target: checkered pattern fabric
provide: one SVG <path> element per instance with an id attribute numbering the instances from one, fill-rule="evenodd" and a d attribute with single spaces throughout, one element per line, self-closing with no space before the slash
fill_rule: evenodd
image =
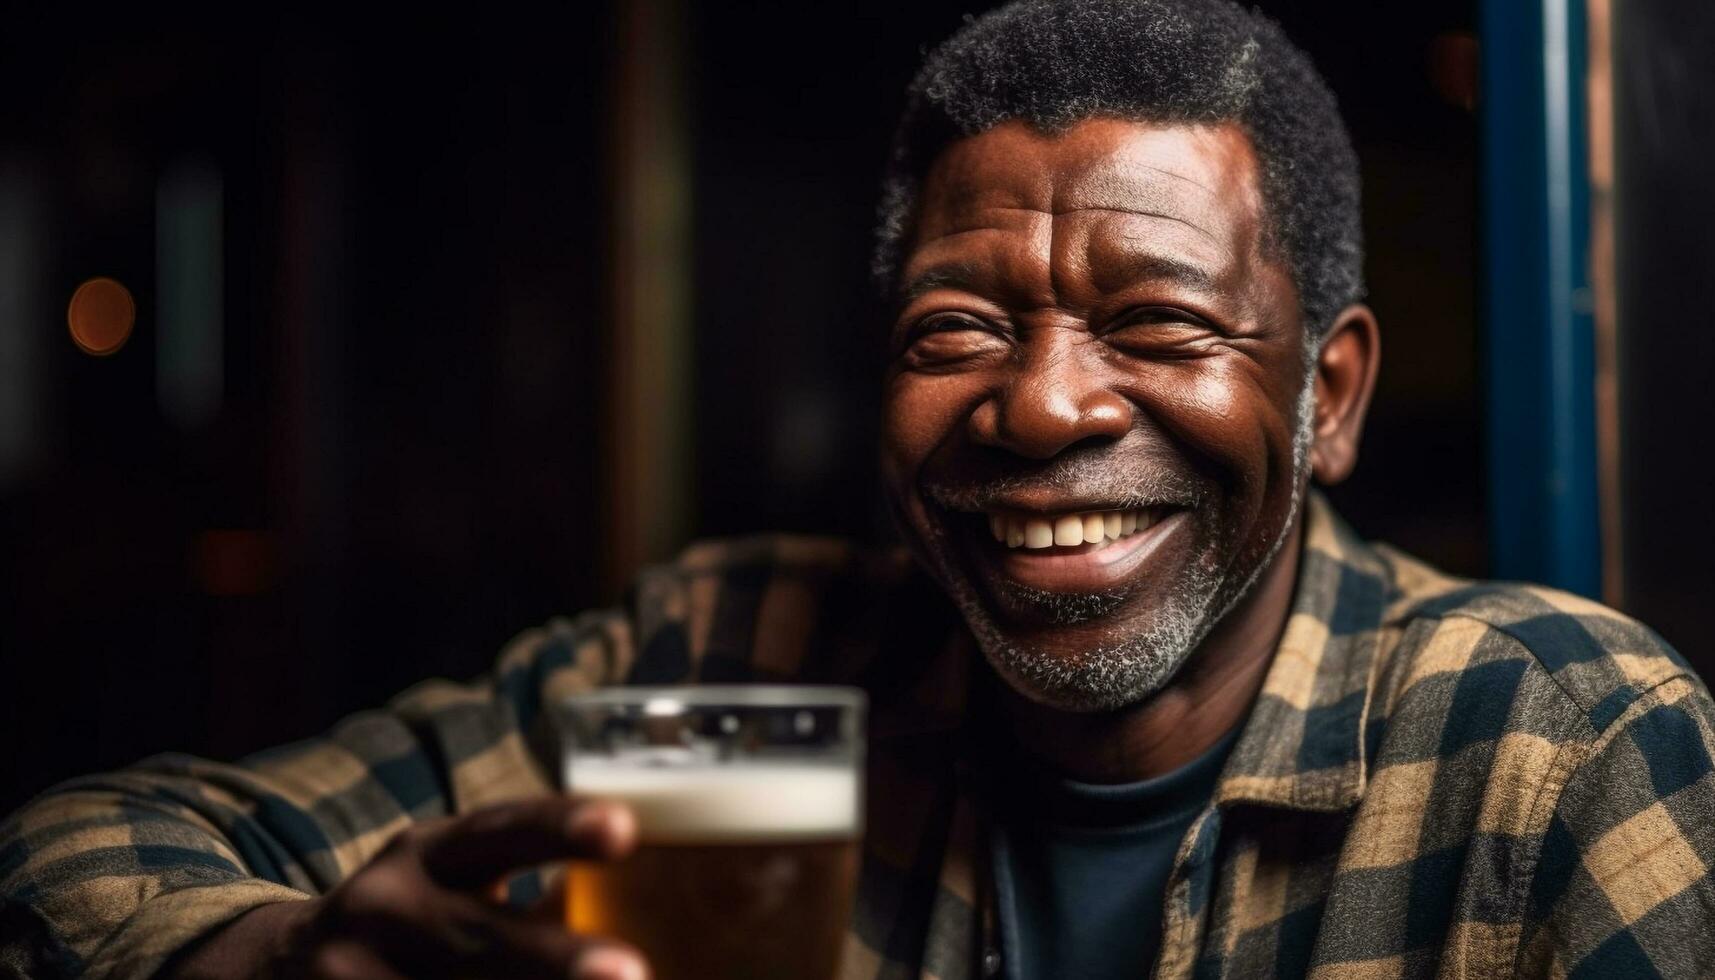
<path id="1" fill-rule="evenodd" d="M 1453 580 L 1385 546 L 1366 546 L 1314 495 L 1293 610 L 1261 692 L 1208 807 L 1183 839 L 1167 889 L 1158 977 L 1603 977 L 1715 975 L 1715 710 L 1702 683 L 1656 635 L 1609 609 L 1550 589 Z M 999 973 L 984 807 L 969 765 L 977 711 L 967 709 L 968 681 L 980 662 L 954 612 L 903 556 L 812 539 L 772 538 L 694 546 L 678 562 L 642 574 L 626 608 L 551 623 L 513 641 L 490 679 L 470 685 L 431 681 L 317 739 L 228 765 L 171 755 L 57 787 L 0 825 L 0 976 L 148 978 L 185 943 L 254 906 L 327 891 L 411 822 L 553 790 L 552 704 L 569 693 L 615 683 L 792 681 L 859 684 L 872 692 L 870 802 L 859 900 L 848 937 L 843 976 L 968 978 Z M 538 875 L 522 873 L 508 888 L 518 903 L 540 894 Z"/>

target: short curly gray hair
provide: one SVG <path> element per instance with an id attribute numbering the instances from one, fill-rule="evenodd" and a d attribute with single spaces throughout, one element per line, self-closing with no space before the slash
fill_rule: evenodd
<path id="1" fill-rule="evenodd" d="M 1117 117 L 1159 122 L 1237 122 L 1250 136 L 1261 162 L 1268 240 L 1289 265 L 1307 332 L 1319 338 L 1339 311 L 1365 294 L 1358 164 L 1334 97 L 1310 61 L 1270 19 L 1225 0 L 1021 0 L 969 21 L 928 55 L 910 87 L 883 188 L 872 268 L 882 289 L 893 294 L 922 179 L 936 156 L 950 143 L 1015 118 L 1051 132 L 1091 117 Z"/>

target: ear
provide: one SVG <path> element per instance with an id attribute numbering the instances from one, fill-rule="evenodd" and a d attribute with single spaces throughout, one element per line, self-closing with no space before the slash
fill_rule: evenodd
<path id="1" fill-rule="evenodd" d="M 1341 310 L 1322 341 L 1314 376 L 1315 394 L 1314 437 L 1310 455 L 1312 472 L 1317 481 L 1328 486 L 1343 481 L 1355 466 L 1359 442 L 1379 367 L 1380 355 L 1379 327 L 1372 309 L 1359 303 Z"/>

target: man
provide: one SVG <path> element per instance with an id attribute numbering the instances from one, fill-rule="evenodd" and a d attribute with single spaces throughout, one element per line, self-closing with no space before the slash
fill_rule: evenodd
<path id="1" fill-rule="evenodd" d="M 641 576 L 628 607 L 555 623 L 519 638 L 486 683 L 430 683 L 318 740 L 229 766 L 175 756 L 59 787 L 12 819 L 0 835 L 0 963 L 24 976 L 641 976 L 636 955 L 603 937 L 578 937 L 493 900 L 490 884 L 510 872 L 511 906 L 528 906 L 543 886 L 529 867 L 557 859 L 622 855 L 634 834 L 625 810 L 552 794 L 545 705 L 601 683 L 782 679 L 863 684 L 875 702 L 864 866 L 843 969 L 848 977 L 1693 976 L 1715 970 L 1713 706 L 1679 657 L 1645 628 L 1590 602 L 1542 588 L 1460 582 L 1356 537 L 1307 486 L 1349 473 L 1378 364 L 1379 330 L 1362 294 L 1356 165 L 1329 92 L 1272 23 L 1220 0 L 1027 1 L 973 21 L 929 56 L 911 91 L 884 200 L 876 268 L 898 303 L 888 336 L 883 463 L 891 502 L 930 589 L 906 559 L 820 540 L 768 539 L 703 545 Z"/>

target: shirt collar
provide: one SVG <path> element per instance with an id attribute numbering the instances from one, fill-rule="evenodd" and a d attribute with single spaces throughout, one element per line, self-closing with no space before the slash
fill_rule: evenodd
<path id="1" fill-rule="evenodd" d="M 1367 774 L 1365 732 L 1372 706 L 1380 629 L 1390 578 L 1385 564 L 1334 511 L 1322 495 L 1313 491 L 1307 499 L 1304 541 L 1290 616 L 1256 701 L 1217 785 L 1214 799 L 1220 805 L 1247 803 L 1310 811 L 1338 811 L 1354 805 L 1364 793 Z"/>

